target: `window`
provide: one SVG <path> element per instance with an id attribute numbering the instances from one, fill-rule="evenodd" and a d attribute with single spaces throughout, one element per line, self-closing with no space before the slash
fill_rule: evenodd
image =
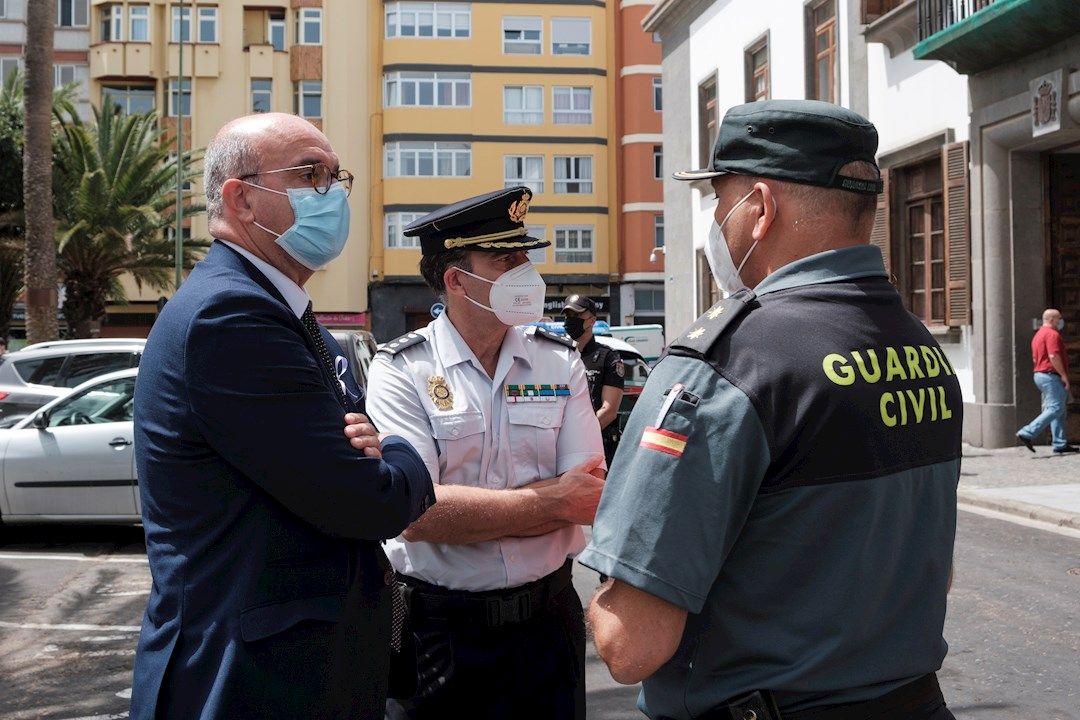
<path id="1" fill-rule="evenodd" d="M 908 269 L 909 306 L 911 312 L 929 325 L 944 325 L 946 285 L 945 272 L 945 247 L 944 208 L 942 199 L 939 195 L 906 204 L 906 241 L 910 254 Z"/>
<path id="2" fill-rule="evenodd" d="M 540 247 L 528 250 L 527 254 L 529 261 L 535 265 L 540 265 L 547 262 L 547 247 Z M 546 226 L 526 226 L 527 236 L 541 240 L 546 240 Z"/>
<path id="3" fill-rule="evenodd" d="M 284 11 L 270 11 L 267 16 L 267 38 L 276 51 L 285 51 L 286 24 Z"/>
<path id="4" fill-rule="evenodd" d="M 528 186 L 537 194 L 544 193 L 543 166 L 544 156 L 504 156 L 504 187 L 512 187 L 522 185 Z"/>
<path id="5" fill-rule="evenodd" d="M 504 122 L 508 124 L 540 124 L 544 123 L 543 98 L 543 86 L 506 86 L 504 90 Z"/>
<path id="6" fill-rule="evenodd" d="M 63 386 L 73 388 L 93 378 L 106 373 L 129 368 L 133 366 L 133 353 L 126 353 L 112 352 L 110 353 L 94 353 L 75 355 L 70 357 L 64 372 Z"/>
<path id="7" fill-rule="evenodd" d="M 697 286 L 697 314 L 700 315 L 713 306 L 721 299 L 722 295 L 716 283 L 707 260 L 703 251 L 699 250 L 696 254 Z"/>
<path id="8" fill-rule="evenodd" d="M 14 367 L 20 378 L 27 383 L 54 386 L 58 384 L 60 373 L 67 356 L 39 358 L 15 362 Z"/>
<path id="9" fill-rule="evenodd" d="M 471 102 L 471 75 L 467 73 L 397 72 L 384 75 L 385 94 L 385 106 L 390 107 L 413 106 L 440 107 L 469 107 Z"/>
<path id="10" fill-rule="evenodd" d="M 62 64 L 58 65 L 54 65 L 54 87 L 58 88 L 78 81 L 77 74 L 77 66 L 69 64 Z"/>
<path id="11" fill-rule="evenodd" d="M 593 230 L 591 226 L 563 226 L 555 228 L 555 263 L 593 263 Z"/>
<path id="12" fill-rule="evenodd" d="M 118 422 L 127 422 L 133 419 L 134 378 L 124 378 L 114 381 L 98 384 L 57 404 L 49 414 L 48 421 L 49 427 Z M 97 375 L 117 369 L 125 369 L 127 365 L 120 368 L 108 368 L 84 377 L 84 381 Z M 74 356 L 71 361 L 79 360 L 79 356 Z"/>
<path id="13" fill-rule="evenodd" d="M 0 82 L 6 81 L 6 80 L 10 74 L 19 71 L 21 68 L 21 57 L 4 57 L 0 59 Z"/>
<path id="14" fill-rule="evenodd" d="M 554 192 L 568 194 L 586 194 L 592 192 L 592 156 L 555 156 L 554 161 Z"/>
<path id="15" fill-rule="evenodd" d="M 634 293 L 634 300 L 635 314 L 663 314 L 665 307 L 664 299 L 665 295 L 663 289 L 643 288 L 635 288 Z"/>
<path id="16" fill-rule="evenodd" d="M 155 107 L 155 89 L 151 86 L 105 85 L 102 89 L 102 104 L 105 105 L 111 102 L 115 104 L 119 112 L 123 114 L 142 114 L 154 111 Z"/>
<path id="17" fill-rule="evenodd" d="M 294 113 L 305 118 L 322 118 L 322 81 L 305 80 L 296 82 Z"/>
<path id="18" fill-rule="evenodd" d="M 538 55 L 542 53 L 542 19 L 538 17 L 503 17 L 503 53 L 508 54 L 523 54 Z"/>
<path id="19" fill-rule="evenodd" d="M 471 13 L 469 4 L 457 3 L 410 3 L 405 2 L 387 4 L 385 10 L 386 38 L 404 37 L 469 38 L 471 31 Z"/>
<path id="20" fill-rule="evenodd" d="M 314 45 L 321 44 L 322 40 L 322 8 L 302 8 L 297 13 L 297 43 Z"/>
<path id="21" fill-rule="evenodd" d="M 118 4 L 113 5 L 104 5 L 100 7 L 100 38 L 102 42 L 123 42 L 123 6 Z"/>
<path id="22" fill-rule="evenodd" d="M 654 247 L 659 248 L 664 246 L 664 215 L 656 215 L 654 218 Z"/>
<path id="23" fill-rule="evenodd" d="M 654 178 L 658 180 L 663 180 L 663 159 L 662 146 L 653 146 L 653 160 Z"/>
<path id="24" fill-rule="evenodd" d="M 251 81 L 251 112 L 258 113 L 270 112 L 272 107 L 272 79 L 259 79 L 253 78 Z"/>
<path id="25" fill-rule="evenodd" d="M 419 142 L 394 142 L 385 144 L 385 177 L 469 177 L 471 173 L 471 144 L 466 143 Z"/>
<path id="26" fill-rule="evenodd" d="M 422 212 L 398 212 L 385 214 L 385 230 L 384 243 L 386 248 L 420 248 L 420 241 L 418 237 L 407 237 L 402 234 L 405 227 L 426 214 Z"/>
<path id="27" fill-rule="evenodd" d="M 750 102 L 768 99 L 770 95 L 769 74 L 769 51 L 767 38 L 754 45 L 745 52 L 746 92 L 746 101 Z"/>
<path id="28" fill-rule="evenodd" d="M 659 76 L 652 79 L 653 96 L 653 109 L 658 112 L 662 111 L 662 80 Z"/>
<path id="29" fill-rule="evenodd" d="M 0 0 L 0 18 L 7 18 L 7 9 L 6 0 Z"/>
<path id="30" fill-rule="evenodd" d="M 175 152 L 173 152 L 168 154 L 166 162 L 168 166 L 171 166 L 174 170 L 173 174 L 175 175 L 177 156 Z M 192 190 L 192 184 L 190 180 L 184 180 L 181 190 L 188 191 Z M 190 239 L 190 228 L 184 228 L 185 233 L 184 238 L 185 240 Z"/>
<path id="31" fill-rule="evenodd" d="M 215 6 L 200 6 L 198 9 L 198 42 L 203 43 L 217 43 L 217 38 L 218 8 Z"/>
<path id="32" fill-rule="evenodd" d="M 172 116 L 177 116 L 178 101 L 180 111 L 182 116 L 187 117 L 191 116 L 191 79 L 185 78 L 181 81 L 174 79 L 170 79 L 168 85 L 168 104 L 167 115 Z"/>
<path id="33" fill-rule="evenodd" d="M 716 79 L 714 75 L 700 84 L 698 90 L 698 141 L 699 167 L 707 167 L 711 166 L 712 148 L 717 132 L 717 106 Z"/>
<path id="34" fill-rule="evenodd" d="M 150 42 L 149 12 L 149 6 L 145 5 L 132 5 L 128 7 L 129 19 L 129 41 L 134 42 Z"/>
<path id="35" fill-rule="evenodd" d="M 171 41 L 174 43 L 191 41 L 191 6 L 172 6 L 172 18 Z"/>
<path id="36" fill-rule="evenodd" d="M 834 0 L 827 0 L 807 7 L 807 46 L 808 50 L 807 65 L 808 69 L 807 88 L 807 98 L 836 103 L 837 44 L 836 34 L 837 24 Z"/>
<path id="37" fill-rule="evenodd" d="M 89 19 L 88 0 L 57 0 L 57 17 L 56 24 L 60 27 L 88 27 L 89 23 Z"/>
<path id="38" fill-rule="evenodd" d="M 556 55 L 590 55 L 591 21 L 587 18 L 552 18 L 552 53 Z"/>
<path id="39" fill-rule="evenodd" d="M 592 87 L 553 87 L 553 124 L 592 124 Z"/>

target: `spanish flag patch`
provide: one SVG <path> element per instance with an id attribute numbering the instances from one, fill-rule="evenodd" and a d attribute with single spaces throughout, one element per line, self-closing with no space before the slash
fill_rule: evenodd
<path id="1" fill-rule="evenodd" d="M 688 438 L 689 437 L 672 431 L 654 427 L 647 427 L 642 436 L 639 446 L 643 448 L 659 451 L 680 458 L 684 452 Z"/>

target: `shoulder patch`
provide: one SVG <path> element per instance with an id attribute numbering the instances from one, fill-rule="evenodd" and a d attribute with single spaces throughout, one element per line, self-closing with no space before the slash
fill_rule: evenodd
<path id="1" fill-rule="evenodd" d="M 425 337 L 415 332 L 411 332 L 392 341 L 383 344 L 378 348 L 378 352 L 384 352 L 390 355 L 395 355 L 399 352 L 409 347 L 417 345 L 426 341 Z"/>
<path id="2" fill-rule="evenodd" d="M 574 342 L 567 336 L 553 332 L 538 326 L 532 326 L 534 335 L 557 343 L 570 348 L 575 348 Z"/>
<path id="3" fill-rule="evenodd" d="M 705 356 L 731 323 L 744 313 L 751 302 L 757 298 L 751 290 L 743 290 L 718 302 L 695 321 L 684 334 L 671 343 L 667 351 L 677 355 Z"/>

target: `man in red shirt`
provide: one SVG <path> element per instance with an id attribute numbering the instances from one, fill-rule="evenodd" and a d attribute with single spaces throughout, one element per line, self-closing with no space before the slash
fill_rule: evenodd
<path id="1" fill-rule="evenodd" d="M 1035 452 L 1032 442 L 1050 425 L 1053 453 L 1071 453 L 1080 452 L 1080 448 L 1070 445 L 1066 436 L 1066 407 L 1070 387 L 1066 352 L 1061 330 L 1065 327 L 1060 311 L 1053 309 L 1046 309 L 1043 314 L 1043 324 L 1036 332 L 1031 343 L 1034 369 L 1034 381 L 1042 395 L 1042 413 L 1017 433 L 1017 437 L 1030 451 Z"/>

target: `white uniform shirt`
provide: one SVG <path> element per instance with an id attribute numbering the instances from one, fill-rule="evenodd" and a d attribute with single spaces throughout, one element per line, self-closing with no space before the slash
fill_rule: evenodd
<path id="1" fill-rule="evenodd" d="M 495 489 L 515 488 L 559 475 L 590 458 L 604 455 L 599 425 L 590 401 L 585 371 L 577 351 L 535 334 L 536 328 L 513 327 L 507 331 L 492 379 L 445 314 L 415 333 L 427 340 L 395 353 L 378 352 L 369 372 L 367 412 L 379 430 L 404 437 L 418 450 L 436 484 L 453 484 Z M 547 576 L 585 547 L 582 527 L 573 525 L 538 537 L 512 537 L 466 545 L 407 542 L 398 537 L 384 546 L 396 571 L 450 589 L 477 591 L 513 587 Z M 569 396 L 544 397 L 541 401 L 507 402 L 507 385 L 563 385 L 569 388 Z M 438 377 L 452 397 L 441 400 L 449 409 L 439 409 L 435 395 L 446 396 Z"/>

